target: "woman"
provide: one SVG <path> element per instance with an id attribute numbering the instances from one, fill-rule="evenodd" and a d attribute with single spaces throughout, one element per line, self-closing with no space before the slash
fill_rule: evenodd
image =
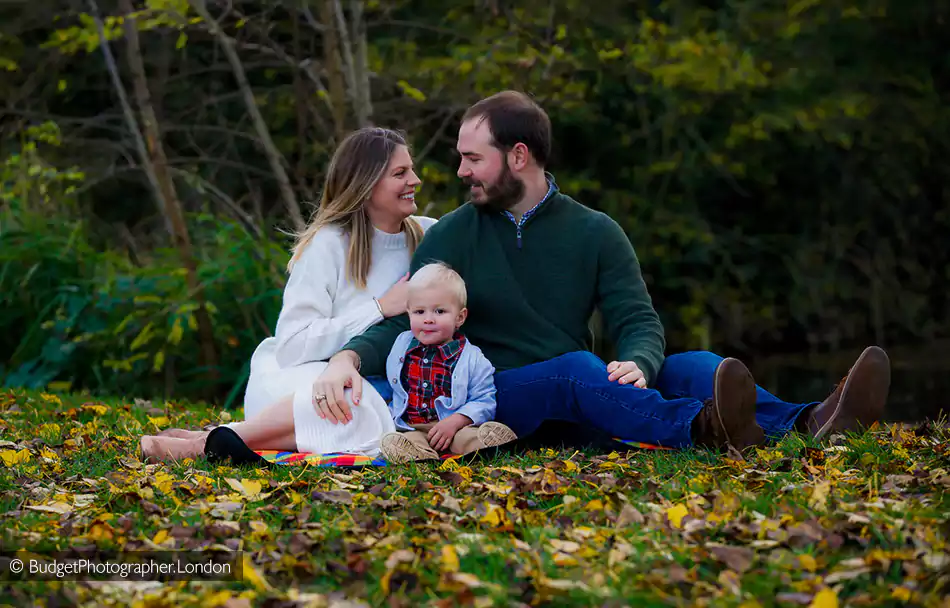
<path id="1" fill-rule="evenodd" d="M 381 437 L 395 428 L 383 397 L 371 387 L 365 388 L 359 407 L 353 408 L 353 421 L 342 426 L 320 418 L 313 404 L 312 385 L 326 366 L 325 361 L 356 335 L 385 318 L 406 312 L 406 280 L 411 256 L 433 219 L 416 216 L 415 191 L 421 180 L 416 176 L 406 140 L 399 134 L 386 128 L 364 128 L 349 135 L 340 145 L 331 160 L 319 207 L 309 226 L 297 238 L 288 267 L 290 273 L 274 337 L 265 339 L 254 352 L 245 399 L 245 421 L 229 425 L 250 448 L 316 452 L 344 451 L 377 454 Z M 141 439 L 142 456 L 150 460 L 191 458 L 203 453 L 207 432 L 175 429 Z"/>

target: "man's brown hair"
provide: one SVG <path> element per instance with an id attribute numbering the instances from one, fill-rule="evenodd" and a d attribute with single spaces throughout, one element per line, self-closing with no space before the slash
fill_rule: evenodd
<path id="1" fill-rule="evenodd" d="M 518 143 L 523 143 L 540 166 L 544 167 L 548 161 L 551 151 L 551 124 L 548 115 L 534 100 L 522 92 L 508 90 L 497 93 L 478 102 L 469 108 L 462 118 L 463 123 L 472 119 L 486 120 L 493 138 L 493 145 L 504 152 L 511 150 Z"/>

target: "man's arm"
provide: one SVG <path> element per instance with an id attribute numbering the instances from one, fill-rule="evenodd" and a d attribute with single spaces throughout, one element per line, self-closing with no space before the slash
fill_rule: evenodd
<path id="1" fill-rule="evenodd" d="M 597 286 L 598 304 L 606 323 L 606 329 L 616 345 L 618 361 L 634 361 L 643 373 L 648 385 L 654 382 L 664 359 L 665 340 L 663 327 L 656 312 L 641 273 L 640 266 L 634 249 L 626 235 L 616 222 L 605 215 L 600 234 Z"/>

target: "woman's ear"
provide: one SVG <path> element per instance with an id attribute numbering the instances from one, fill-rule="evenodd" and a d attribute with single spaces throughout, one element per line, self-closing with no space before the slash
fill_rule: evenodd
<path id="1" fill-rule="evenodd" d="M 467 308 L 463 307 L 460 310 L 457 316 L 456 323 L 456 329 L 459 329 L 464 323 L 467 318 Z"/>

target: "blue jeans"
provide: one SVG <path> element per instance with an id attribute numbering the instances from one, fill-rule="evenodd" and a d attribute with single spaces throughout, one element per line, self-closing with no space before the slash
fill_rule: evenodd
<path id="1" fill-rule="evenodd" d="M 690 397 L 667 400 L 655 389 L 642 389 L 609 381 L 605 363 L 589 351 L 577 351 L 546 361 L 496 373 L 495 378 L 497 407 L 495 419 L 508 426 L 520 437 L 528 436 L 547 420 L 558 420 L 593 427 L 610 436 L 676 448 L 692 446 L 691 429 L 692 421 L 703 406 L 702 400 Z"/>
<path id="2" fill-rule="evenodd" d="M 692 446 L 691 428 L 693 420 L 703 406 L 703 401 L 712 396 L 713 373 L 721 358 L 711 353 L 687 353 L 667 357 L 654 389 L 642 389 L 609 381 L 605 363 L 590 352 L 578 351 L 539 363 L 495 374 L 497 407 L 495 420 L 507 425 L 520 437 L 530 435 L 546 420 L 558 420 L 592 427 L 611 436 L 674 448 Z M 761 413 L 756 416 L 767 433 L 782 434 L 790 429 L 799 413 L 807 406 L 786 404 L 758 388 Z"/>
<path id="3" fill-rule="evenodd" d="M 371 376 L 364 379 L 373 386 L 382 397 L 387 404 L 391 402 L 393 398 L 393 391 L 391 386 L 385 376 Z"/>
<path id="4" fill-rule="evenodd" d="M 666 358 L 655 383 L 656 388 L 665 398 L 674 399 L 688 396 L 702 400 L 712 397 L 714 370 L 724 358 L 707 351 L 691 351 L 670 356 Z M 768 437 L 775 439 L 782 437 L 791 430 L 797 418 L 805 409 L 819 403 L 794 404 L 783 401 L 757 385 L 756 420 Z"/>

